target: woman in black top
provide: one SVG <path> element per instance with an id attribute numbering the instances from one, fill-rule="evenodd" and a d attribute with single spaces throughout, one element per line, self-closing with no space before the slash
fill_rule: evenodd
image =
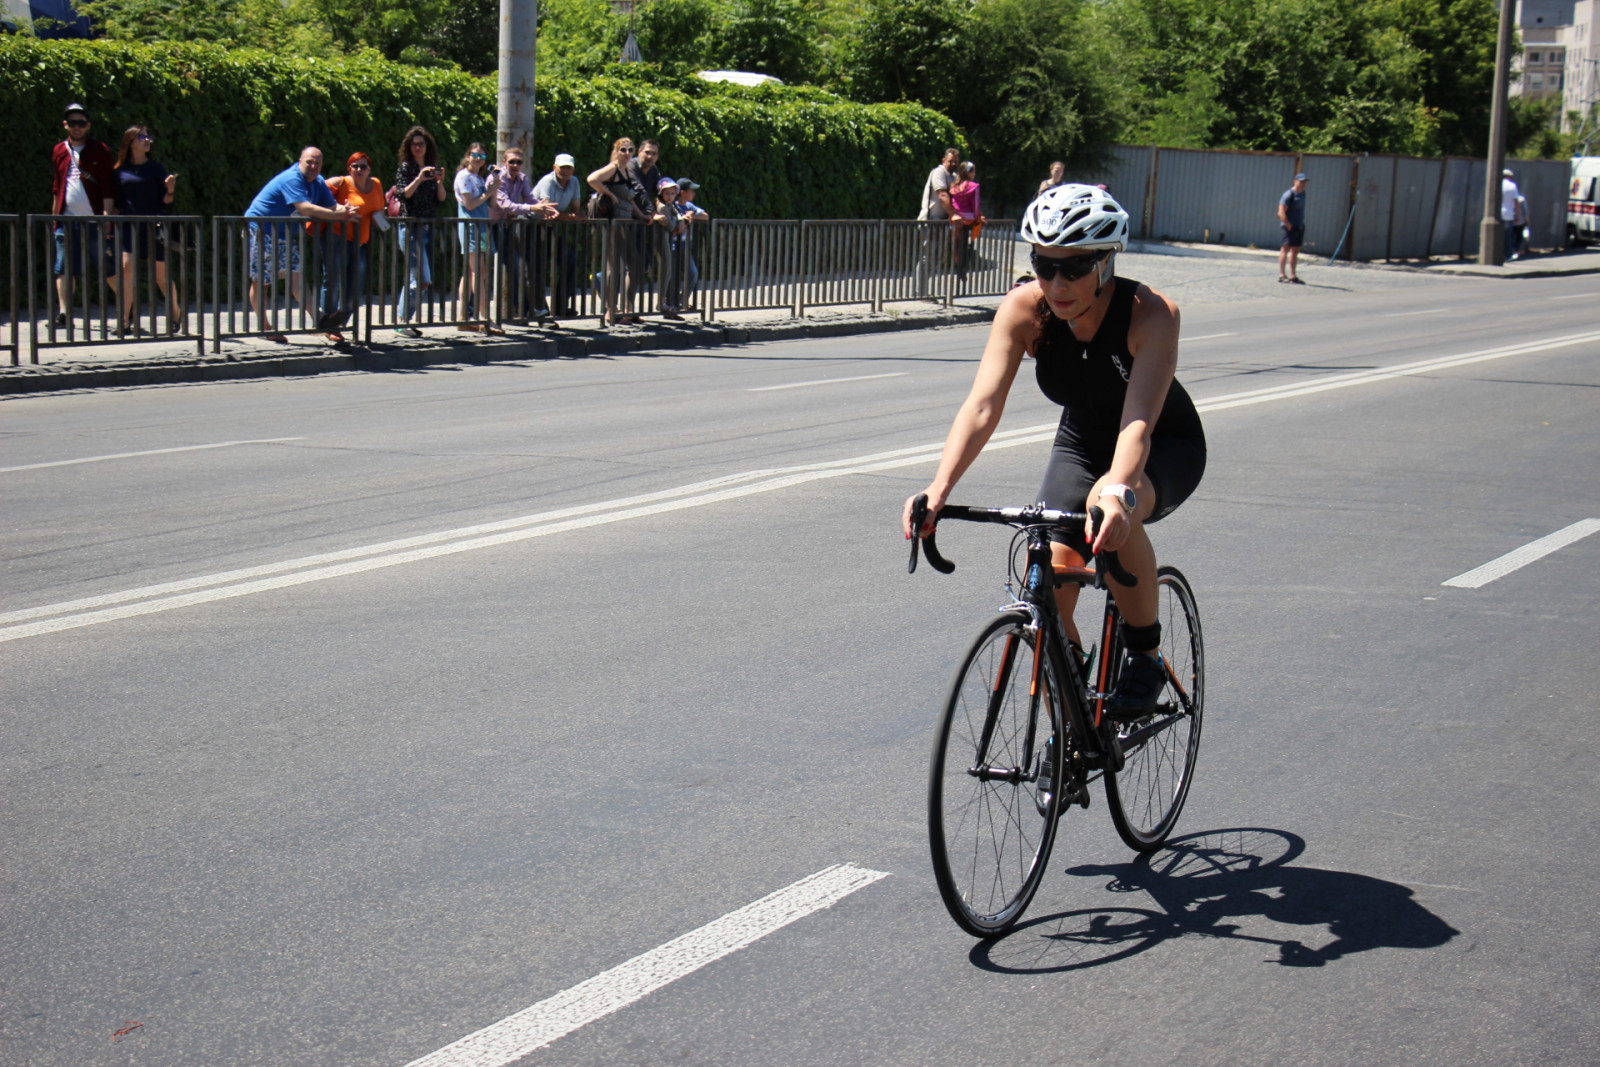
<path id="1" fill-rule="evenodd" d="M 149 155 L 155 141 L 147 126 L 135 125 L 125 131 L 115 163 L 114 203 L 119 214 L 141 216 L 170 215 L 177 177 Z M 136 313 L 138 291 L 135 259 L 152 262 L 157 288 L 167 296 L 168 333 L 177 334 L 183 325 L 166 271 L 166 235 L 158 224 L 130 224 L 121 225 L 122 254 L 119 285 L 123 307 L 123 321 L 129 333 L 141 335 Z"/>
<path id="2" fill-rule="evenodd" d="M 1109 583 L 1123 617 L 1128 658 L 1106 710 L 1114 719 L 1135 720 L 1151 713 L 1165 679 L 1158 650 L 1156 558 L 1144 527 L 1174 511 L 1193 491 L 1205 470 L 1206 446 L 1198 415 L 1185 389 L 1175 381 L 1180 313 L 1172 300 L 1140 283 L 1114 276 L 1114 254 L 1126 247 L 1128 215 L 1102 189 L 1083 185 L 1062 185 L 1044 191 L 1027 209 L 1021 232 L 1032 244 L 1036 280 L 1012 289 L 997 312 L 973 387 L 950 429 L 936 475 L 926 490 L 930 513 L 944 506 L 954 485 L 983 449 L 999 422 L 1011 386 L 1025 356 L 1034 356 L 1041 391 L 1065 407 L 1039 496 L 1048 507 L 1079 512 L 1096 505 L 1105 511 L 1099 528 L 1076 532 L 1053 547 L 1056 565 L 1082 566 L 1087 545 L 1095 551 L 1114 550 L 1139 583 L 1131 588 Z M 1073 584 L 1056 591 L 1070 639 L 1082 646 L 1072 615 L 1079 588 Z M 911 531 L 909 499 L 902 520 L 907 538 L 930 530 Z"/>
<path id="3" fill-rule="evenodd" d="M 447 195 L 442 171 L 438 164 L 438 147 L 432 135 L 421 126 L 413 126 L 406 134 L 399 147 L 396 177 L 393 187 L 400 204 L 402 217 L 420 220 L 433 220 Z M 431 253 L 434 226 L 428 223 L 399 226 L 399 239 L 406 252 L 407 281 L 397 300 L 397 318 L 406 325 L 398 331 L 405 337 L 421 337 L 420 332 L 408 324 L 420 303 L 420 290 L 430 287 L 432 282 Z"/>
<path id="4" fill-rule="evenodd" d="M 647 224 L 651 217 L 638 206 L 640 196 L 649 197 L 628 165 L 634 152 L 634 146 L 630 138 L 623 137 L 614 142 L 609 163 L 588 175 L 587 182 L 596 194 L 594 217 L 601 219 L 635 220 Z M 642 317 L 632 313 L 635 287 L 641 279 L 631 252 L 633 241 L 632 234 L 612 232 L 608 236 L 606 263 L 603 280 L 604 324 L 610 326 L 620 323 L 639 323 Z"/>

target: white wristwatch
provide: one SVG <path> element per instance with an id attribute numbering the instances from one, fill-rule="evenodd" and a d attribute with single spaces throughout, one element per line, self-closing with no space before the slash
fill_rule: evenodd
<path id="1" fill-rule="evenodd" d="M 1117 483 L 1103 487 L 1099 495 L 1101 497 L 1112 496 L 1118 499 L 1127 513 L 1131 515 L 1137 506 L 1137 498 L 1133 490 L 1126 484 Z"/>

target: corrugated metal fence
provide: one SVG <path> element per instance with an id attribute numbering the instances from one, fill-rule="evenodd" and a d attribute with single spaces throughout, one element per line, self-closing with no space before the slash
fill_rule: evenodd
<path id="1" fill-rule="evenodd" d="M 1477 255 L 1486 162 L 1474 159 L 1201 150 L 1118 146 L 1102 168 L 1072 176 L 1073 180 L 1105 184 L 1132 214 L 1134 237 L 1274 248 L 1280 243 L 1277 202 L 1298 171 L 1308 174 L 1306 251 L 1363 260 Z M 1563 248 L 1569 165 L 1566 160 L 1509 161 L 1529 208 L 1529 248 Z"/>

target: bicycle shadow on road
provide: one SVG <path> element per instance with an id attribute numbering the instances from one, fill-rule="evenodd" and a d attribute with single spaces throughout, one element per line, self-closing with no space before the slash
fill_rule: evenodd
<path id="1" fill-rule="evenodd" d="M 1259 828 L 1234 828 L 1190 835 L 1170 841 L 1162 851 L 1121 864 L 1069 867 L 1068 873 L 1084 878 L 1110 877 L 1105 890 L 1119 894 L 1144 894 L 1158 907 L 1112 906 L 1073 910 L 1026 921 L 1001 937 L 980 941 L 971 952 L 972 962 L 982 969 L 1008 973 L 1058 973 L 1108 964 L 1182 936 L 1221 938 L 1273 946 L 1279 954 L 1269 961 L 1287 967 L 1319 967 L 1345 956 L 1377 948 L 1435 948 L 1449 942 L 1459 932 L 1415 900 L 1410 887 L 1361 874 L 1290 865 L 1306 849 L 1304 840 L 1287 831 Z M 1272 927 L 1284 925 L 1324 929 L 1327 937 L 1282 938 Z"/>

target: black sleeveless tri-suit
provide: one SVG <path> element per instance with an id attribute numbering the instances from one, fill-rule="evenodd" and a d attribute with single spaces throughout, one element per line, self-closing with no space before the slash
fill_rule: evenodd
<path id="1" fill-rule="evenodd" d="M 1096 481 L 1110 469 L 1120 428 L 1129 374 L 1134 362 L 1128 348 L 1128 333 L 1138 281 L 1117 277 L 1109 309 L 1092 340 L 1078 341 L 1068 324 L 1045 309 L 1043 329 L 1033 351 L 1040 390 L 1064 409 L 1038 499 L 1051 508 L 1079 511 L 1096 502 L 1086 500 Z M 1175 380 L 1170 384 L 1161 414 L 1152 430 L 1152 444 L 1144 470 L 1145 481 L 1155 492 L 1155 510 L 1145 523 L 1154 522 L 1174 511 L 1198 486 L 1206 465 L 1206 443 L 1199 416 L 1185 388 Z M 1081 528 L 1070 533 L 1068 543 L 1077 548 L 1084 542 Z"/>

